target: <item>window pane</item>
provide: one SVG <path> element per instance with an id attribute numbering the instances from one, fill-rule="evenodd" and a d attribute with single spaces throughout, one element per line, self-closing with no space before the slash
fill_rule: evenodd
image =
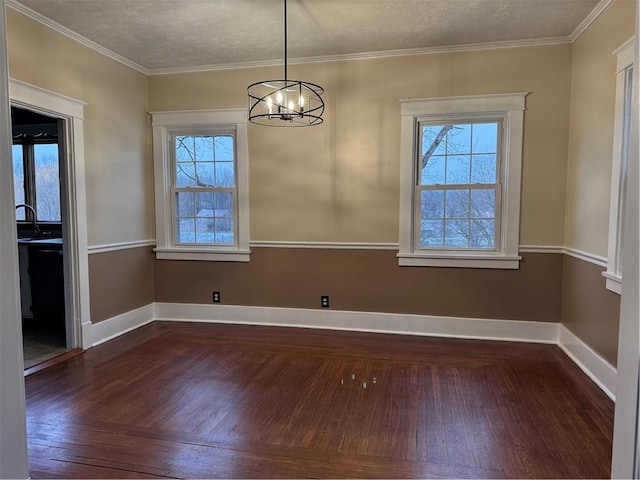
<path id="1" fill-rule="evenodd" d="M 234 233 L 233 218 L 225 217 L 220 218 L 216 218 L 215 223 L 215 242 L 219 244 L 234 244 Z"/>
<path id="2" fill-rule="evenodd" d="M 471 218 L 495 218 L 495 206 L 496 208 L 495 190 L 491 189 L 479 189 L 475 190 L 471 190 Z"/>
<path id="3" fill-rule="evenodd" d="M 215 239 L 216 243 L 225 244 L 235 244 L 233 220 L 233 197 L 231 192 L 216 192 L 214 194 L 215 218 Z"/>
<path id="4" fill-rule="evenodd" d="M 421 192 L 421 218 L 444 218 L 444 191 L 440 190 L 425 190 Z"/>
<path id="5" fill-rule="evenodd" d="M 194 154 L 196 161 L 214 161 L 213 150 L 213 137 L 209 136 L 195 136 L 194 139 Z"/>
<path id="6" fill-rule="evenodd" d="M 490 249 L 494 248 L 495 236 L 495 220 L 491 219 L 492 220 L 471 220 L 470 225 L 470 248 L 486 248 Z"/>
<path id="7" fill-rule="evenodd" d="M 215 194 L 212 192 L 200 192 L 196 194 L 196 217 L 214 217 L 214 208 L 213 203 Z"/>
<path id="8" fill-rule="evenodd" d="M 176 158 L 176 162 L 191 162 L 195 161 L 194 151 L 195 151 L 193 140 L 193 137 L 181 136 L 175 136 Z"/>
<path id="9" fill-rule="evenodd" d="M 195 203 L 194 194 L 190 192 L 178 192 L 177 195 L 177 202 L 178 207 L 177 209 L 179 217 L 195 217 Z"/>
<path id="10" fill-rule="evenodd" d="M 196 243 L 204 243 L 209 244 L 214 243 L 214 219 L 211 217 L 204 216 L 196 218 Z"/>
<path id="11" fill-rule="evenodd" d="M 443 247 L 444 235 L 443 220 L 421 220 L 420 245 L 422 247 Z"/>
<path id="12" fill-rule="evenodd" d="M 496 183 L 497 163 L 497 158 L 495 154 L 486 154 L 482 155 L 473 155 L 472 159 L 471 174 L 471 183 L 483 183 L 487 184 L 492 183 Z"/>
<path id="13" fill-rule="evenodd" d="M 454 220 L 445 220 L 445 247 L 452 248 L 468 248 L 469 244 L 468 240 L 469 236 L 469 220 L 456 219 Z"/>
<path id="14" fill-rule="evenodd" d="M 465 153 L 467 154 L 471 152 L 471 136 L 472 126 L 469 124 L 460 124 L 452 126 L 454 127 L 449 130 L 447 137 L 447 154 L 450 155 Z"/>
<path id="15" fill-rule="evenodd" d="M 470 157 L 467 155 L 456 155 L 454 156 L 448 156 L 446 166 L 446 184 L 466 184 L 470 183 Z"/>
<path id="16" fill-rule="evenodd" d="M 215 216 L 217 217 L 221 217 L 225 216 L 230 217 L 232 216 L 232 208 L 233 200 L 231 192 L 218 192 L 214 194 Z"/>
<path id="17" fill-rule="evenodd" d="M 176 187 L 196 187 L 196 178 L 195 163 L 191 162 L 176 162 Z"/>
<path id="18" fill-rule="evenodd" d="M 60 206 L 60 190 L 58 156 L 58 144 L 35 144 L 34 149 L 35 175 L 36 203 L 37 219 L 40 221 L 52 221 L 57 222 L 61 221 Z"/>
<path id="19" fill-rule="evenodd" d="M 446 161 L 444 156 L 432 156 L 426 160 L 424 166 L 421 170 L 421 185 L 441 185 L 445 183 L 445 165 Z"/>
<path id="20" fill-rule="evenodd" d="M 445 195 L 446 203 L 445 216 L 448 218 L 469 218 L 469 189 L 463 189 L 461 190 L 448 190 Z"/>
<path id="21" fill-rule="evenodd" d="M 196 243 L 206 243 L 208 244 L 215 243 L 214 234 L 214 192 L 203 192 L 201 193 L 196 193 Z"/>
<path id="22" fill-rule="evenodd" d="M 422 144 L 421 157 L 426 154 L 433 155 L 444 155 L 446 152 L 446 133 L 448 130 L 447 126 L 424 126 L 422 130 Z"/>
<path id="23" fill-rule="evenodd" d="M 217 162 L 226 161 L 233 161 L 234 159 L 233 136 L 215 136 L 215 159 Z"/>
<path id="24" fill-rule="evenodd" d="M 473 125 L 472 135 L 473 141 L 473 153 L 497 153 L 497 131 L 498 123 L 479 123 Z"/>
<path id="25" fill-rule="evenodd" d="M 25 203 L 24 174 L 23 151 L 22 145 L 13 145 L 12 148 L 13 172 L 14 180 L 15 204 L 17 205 Z M 16 220 L 25 220 L 25 208 L 16 209 Z"/>
<path id="26" fill-rule="evenodd" d="M 203 187 L 210 187 L 214 186 L 214 162 L 197 162 L 196 165 L 196 186 Z"/>
<path id="27" fill-rule="evenodd" d="M 215 162 L 215 185 L 218 187 L 234 187 L 235 183 L 234 168 L 234 162 Z"/>
<path id="28" fill-rule="evenodd" d="M 176 243 L 195 243 L 195 218 L 178 218 L 176 224 L 177 222 L 176 235 Z"/>

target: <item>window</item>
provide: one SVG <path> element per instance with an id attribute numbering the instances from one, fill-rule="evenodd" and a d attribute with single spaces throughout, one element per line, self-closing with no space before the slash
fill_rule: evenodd
<path id="1" fill-rule="evenodd" d="M 453 266 L 477 268 L 519 268 L 518 249 L 523 116 L 525 94 L 510 94 L 436 99 L 406 100 L 402 102 L 401 198 L 399 264 L 410 266 Z"/>
<path id="2" fill-rule="evenodd" d="M 246 127 L 246 112 L 242 110 L 223 110 L 221 111 L 165 112 L 152 113 L 153 119 L 157 239 L 156 257 L 162 259 L 212 260 L 217 261 L 249 261 L 248 202 L 248 157 Z"/>
<path id="3" fill-rule="evenodd" d="M 494 250 L 496 243 L 496 213 L 500 190 L 497 182 L 499 121 L 494 122 L 435 125 L 419 123 L 420 149 L 418 164 L 418 201 L 419 226 L 416 230 L 416 244 L 418 249 L 440 249 L 445 248 Z"/>
<path id="4" fill-rule="evenodd" d="M 230 133 L 187 135 L 181 134 L 173 135 L 171 144 L 175 162 L 173 193 L 176 223 L 176 244 L 231 245 L 235 244 L 234 213 L 237 209 L 235 205 L 236 189 L 234 162 L 234 134 Z"/>
<path id="5" fill-rule="evenodd" d="M 38 142 L 31 137 L 23 136 L 12 146 L 15 200 L 16 205 L 27 203 L 37 211 L 37 222 L 61 222 L 59 168 L 59 155 L 57 143 L 48 143 Z M 32 214 L 30 210 L 21 208 L 16 211 L 16 217 L 18 221 L 32 221 Z"/>
<path id="6" fill-rule="evenodd" d="M 622 290 L 622 244 L 625 208 L 625 198 L 627 178 L 630 128 L 631 120 L 633 68 L 634 52 L 633 41 L 631 40 L 622 45 L 615 53 L 617 58 L 616 97 L 614 128 L 614 140 L 612 166 L 610 209 L 607 270 L 603 274 L 606 278 L 606 288 L 619 294 Z"/>

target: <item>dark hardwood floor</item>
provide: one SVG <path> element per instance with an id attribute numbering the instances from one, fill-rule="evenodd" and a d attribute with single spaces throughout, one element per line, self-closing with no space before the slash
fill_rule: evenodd
<path id="1" fill-rule="evenodd" d="M 30 472 L 31 478 L 424 478 L 604 478 L 610 475 L 614 403 L 599 390 L 557 346 L 281 328 L 156 322 L 26 378 Z"/>

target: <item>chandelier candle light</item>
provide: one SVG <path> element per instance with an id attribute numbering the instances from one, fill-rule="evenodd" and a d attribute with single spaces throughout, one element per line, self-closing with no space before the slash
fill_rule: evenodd
<path id="1" fill-rule="evenodd" d="M 299 127 L 319 125 L 323 122 L 324 102 L 321 96 L 324 92 L 323 88 L 317 84 L 295 80 L 289 80 L 287 74 L 287 0 L 284 0 L 284 80 L 268 80 L 251 84 L 247 89 L 249 101 L 249 121 L 260 125 L 284 127 Z"/>

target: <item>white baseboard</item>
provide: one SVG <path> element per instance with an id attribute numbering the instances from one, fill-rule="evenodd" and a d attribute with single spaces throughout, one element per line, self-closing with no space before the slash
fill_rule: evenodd
<path id="1" fill-rule="evenodd" d="M 152 303 L 97 323 L 91 325 L 90 330 L 86 335 L 90 340 L 90 346 L 96 346 L 149 323 L 155 320 L 154 308 L 154 304 Z M 85 337 L 85 333 L 83 328 L 83 338 Z"/>
<path id="2" fill-rule="evenodd" d="M 403 314 L 288 308 L 270 307 L 255 307 L 197 304 L 155 303 L 156 320 L 187 321 L 292 327 L 358 331 L 379 333 L 433 336 L 478 339 L 519 341 L 541 343 L 557 343 L 559 325 L 555 323 L 467 318 Z"/>
<path id="3" fill-rule="evenodd" d="M 83 339 L 90 339 L 87 345 L 95 346 L 153 321 L 173 321 L 254 325 L 356 331 L 378 333 L 524 342 L 556 344 L 615 402 L 616 369 L 560 323 L 431 316 L 422 315 L 288 308 L 168 303 L 153 303 L 95 324 L 83 325 Z"/>
<path id="4" fill-rule="evenodd" d="M 601 356 L 563 325 L 560 325 L 559 334 L 558 345 L 614 402 L 615 400 L 616 382 L 617 370 Z"/>
<path id="5" fill-rule="evenodd" d="M 81 332 L 80 336 L 81 340 L 81 348 L 87 349 L 93 346 L 93 340 L 92 335 L 93 325 L 90 321 L 86 321 L 81 323 Z"/>

